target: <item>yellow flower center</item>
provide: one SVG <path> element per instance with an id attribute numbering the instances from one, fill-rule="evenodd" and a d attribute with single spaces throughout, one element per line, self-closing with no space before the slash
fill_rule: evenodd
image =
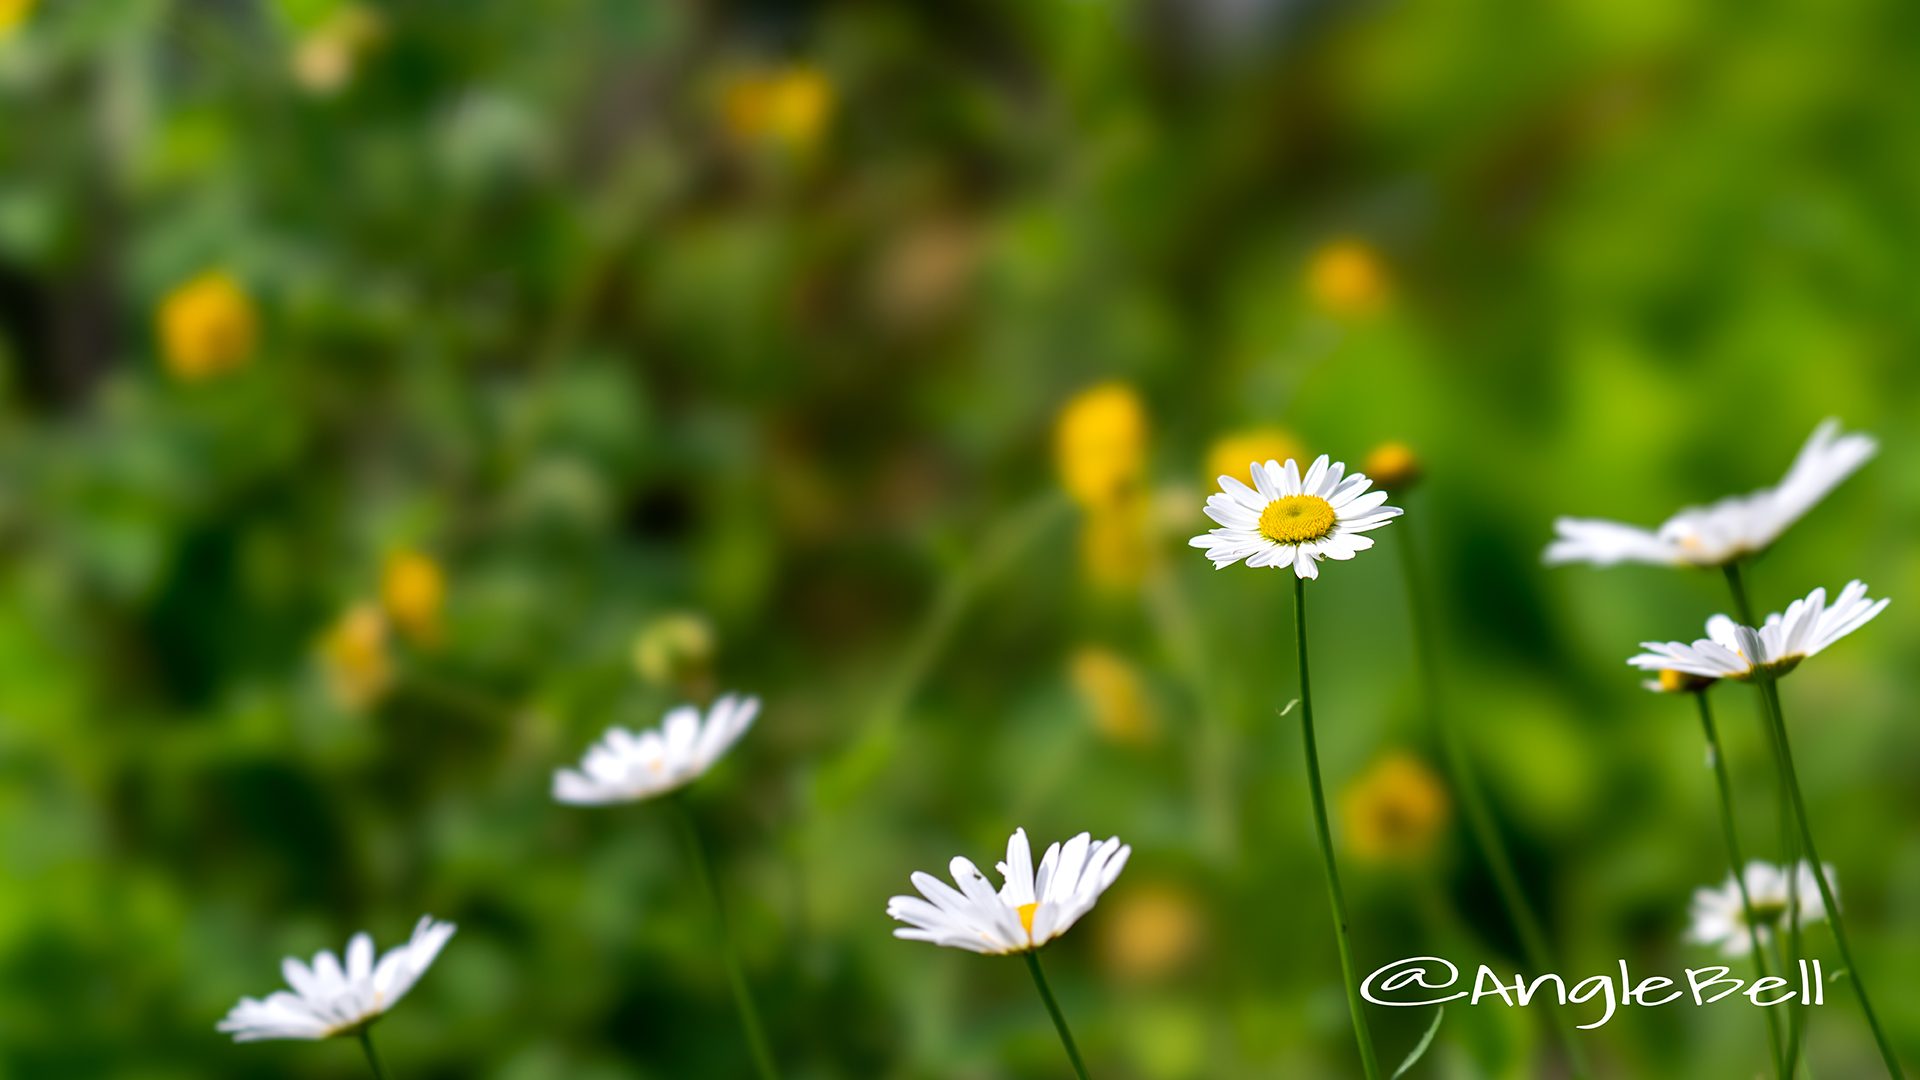
<path id="1" fill-rule="evenodd" d="M 1036 902 L 1019 905 L 1016 910 L 1023 926 L 1030 940 L 1032 939 L 1034 917 L 1039 904 Z"/>
<path id="2" fill-rule="evenodd" d="M 1336 515 L 1332 506 L 1322 497 L 1311 495 L 1286 496 L 1269 503 L 1260 516 L 1259 530 L 1262 535 L 1278 543 L 1297 544 L 1323 538 L 1332 531 L 1336 523 Z"/>

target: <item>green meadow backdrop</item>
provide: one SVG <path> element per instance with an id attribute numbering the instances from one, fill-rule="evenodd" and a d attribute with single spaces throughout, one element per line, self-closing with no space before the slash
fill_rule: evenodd
<path id="1" fill-rule="evenodd" d="M 748 1075 L 705 896 L 662 806 L 558 807 L 548 785 L 603 729 L 734 688 L 764 697 L 756 728 L 692 791 L 775 1051 L 790 1078 L 1062 1077 L 1067 1065 L 1020 963 L 893 940 L 885 901 L 957 853 L 990 865 L 1020 824 L 1041 844 L 1087 829 L 1134 845 L 1126 874 L 1046 959 L 1095 1076 L 1153 1080 L 1357 1074 L 1299 759 L 1288 576 L 1209 564 L 1189 547 L 1217 459 L 1289 445 L 1356 463 L 1395 440 L 1425 469 L 1375 548 L 1311 585 L 1317 721 L 1362 970 L 1422 953 L 1519 970 L 1519 940 L 1451 792 L 1416 681 L 1400 548 L 1412 542 L 1431 586 L 1443 693 L 1564 974 L 1676 974 L 1715 955 L 1681 940 L 1691 891 L 1726 877 L 1711 776 L 1689 703 L 1644 692 L 1624 662 L 1641 639 L 1691 638 L 1727 598 L 1715 573 L 1541 566 L 1557 513 L 1656 523 L 1680 506 L 1772 483 L 1823 416 L 1880 436 L 1881 455 L 1788 534 L 1749 579 L 1763 610 L 1859 576 L 1892 608 L 1782 686 L 1815 828 L 1837 873 L 1860 959 L 1902 1054 L 1920 1063 L 1919 667 L 1920 102 L 1910 90 L 1920 12 L 1912 4 L 1237 0 L 992 0 L 976 4 L 0 0 L 0 1077 L 351 1077 L 361 1066 L 351 1042 L 231 1044 L 213 1026 L 237 999 L 278 988 L 280 956 L 339 947 L 359 928 L 393 945 L 427 912 L 461 929 L 378 1036 L 394 1077 L 521 1080 Z M 1624 1010 L 1578 1040 L 1601 1077 L 1755 1076 L 1766 1068 L 1760 1013 L 1735 1003 Z M 1418 1076 L 1564 1076 L 1547 1009 L 1450 1008 Z M 1775 854 L 1773 780 L 1751 691 L 1715 691 L 1749 849 Z M 1870 1075 L 1878 1058 L 1842 981 L 1809 1017 L 1808 1062 L 1822 1078 Z M 1382 1059 L 1397 1063 L 1432 1013 L 1375 1010 Z"/>

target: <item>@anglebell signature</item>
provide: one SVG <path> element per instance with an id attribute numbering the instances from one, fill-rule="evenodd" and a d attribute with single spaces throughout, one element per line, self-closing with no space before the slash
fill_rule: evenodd
<path id="1" fill-rule="evenodd" d="M 1737 994 L 1760 1008 L 1787 1004 L 1824 1005 L 1825 974 L 1819 959 L 1798 960 L 1798 980 L 1773 975 L 1748 981 L 1732 975 L 1729 966 L 1717 965 L 1685 969 L 1680 979 L 1663 976 L 1633 977 L 1626 960 L 1620 960 L 1618 974 L 1595 974 L 1571 983 L 1560 974 L 1546 973 L 1529 979 L 1516 972 L 1504 977 L 1489 965 L 1479 964 L 1469 989 L 1459 989 L 1462 974 L 1456 964 L 1435 955 L 1396 959 L 1372 972 L 1361 984 L 1361 995 L 1372 1004 L 1391 1007 L 1442 1005 L 1465 999 L 1467 1005 L 1477 1005 L 1491 997 L 1510 1007 L 1525 1007 L 1542 996 L 1563 1006 L 1593 1003 L 1603 1011 L 1597 1019 L 1576 1026 L 1586 1031 L 1609 1023 L 1621 1006 L 1660 1006 L 1688 1000 L 1692 1005 L 1709 1005 Z"/>

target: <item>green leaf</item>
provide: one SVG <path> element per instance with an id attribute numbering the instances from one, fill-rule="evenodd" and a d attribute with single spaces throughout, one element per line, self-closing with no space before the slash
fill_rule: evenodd
<path id="1" fill-rule="evenodd" d="M 1397 1080 L 1411 1069 L 1426 1053 L 1434 1041 L 1444 1016 L 1444 1006 L 1440 1006 L 1436 1010 L 1433 1020 L 1422 1037 L 1391 1076 L 1391 1080 Z"/>

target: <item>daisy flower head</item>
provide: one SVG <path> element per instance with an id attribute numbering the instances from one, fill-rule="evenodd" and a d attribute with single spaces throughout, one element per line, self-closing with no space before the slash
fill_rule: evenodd
<path id="1" fill-rule="evenodd" d="M 1746 866 L 1742 876 L 1752 907 L 1757 935 L 1763 944 L 1769 940 L 1772 932 L 1783 924 L 1798 894 L 1798 923 L 1801 927 L 1827 919 L 1827 912 L 1810 862 L 1802 860 L 1791 872 L 1799 881 L 1791 880 L 1789 868 L 1755 860 Z M 1690 914 L 1690 926 L 1684 937 L 1693 943 L 1720 947 L 1724 956 L 1737 957 L 1750 953 L 1752 945 L 1740 886 L 1731 876 L 1718 888 L 1699 888 L 1694 894 Z M 1827 884 L 1838 898 L 1838 886 L 1832 865 L 1822 865 Z"/>
<path id="2" fill-rule="evenodd" d="M 1830 605 L 1824 588 L 1816 588 L 1809 595 L 1790 604 L 1785 612 L 1769 614 L 1760 628 L 1743 627 L 1724 614 L 1712 616 L 1706 623 L 1707 637 L 1688 644 L 1680 642 L 1642 642 L 1647 651 L 1629 659 L 1628 663 L 1643 670 L 1662 672 L 1670 671 L 1710 679 L 1750 679 L 1756 671 L 1778 678 L 1872 620 L 1889 604 L 1889 599 L 1868 599 L 1866 585 L 1856 579 L 1844 587 Z"/>
<path id="3" fill-rule="evenodd" d="M 1132 850 L 1115 836 L 1096 844 L 1085 831 L 1063 844 L 1051 844 L 1035 870 L 1025 829 L 1018 829 L 1009 839 L 1006 860 L 996 865 L 1004 883 L 997 891 L 969 859 L 955 856 L 948 867 L 958 889 L 925 872 L 915 872 L 909 879 L 922 896 L 895 896 L 888 902 L 887 915 L 908 925 L 893 932 L 898 938 L 998 955 L 1030 952 L 1060 936 L 1090 910 L 1123 869 Z"/>
<path id="4" fill-rule="evenodd" d="M 1549 565 L 1580 563 L 1607 566 L 1625 562 L 1714 568 L 1762 551 L 1877 453 L 1877 442 L 1862 433 L 1841 434 L 1838 420 L 1828 419 L 1813 432 L 1778 485 L 1677 512 L 1655 531 L 1606 520 L 1563 517 L 1554 522 L 1556 537 L 1543 556 Z"/>
<path id="5" fill-rule="evenodd" d="M 1401 509 L 1384 505 L 1388 493 L 1369 490 L 1373 483 L 1362 473 L 1346 474 L 1346 466 L 1321 454 L 1303 475 L 1294 459 L 1251 464 L 1252 488 L 1228 474 L 1217 478 L 1221 490 L 1208 498 L 1205 513 L 1221 526 L 1190 540 L 1190 546 L 1202 548 L 1218 569 L 1244 560 L 1248 566 L 1290 568 L 1302 579 L 1317 578 L 1320 559 L 1346 560 L 1373 545 L 1372 539 L 1361 534 L 1380 527 L 1402 513 Z"/>
<path id="6" fill-rule="evenodd" d="M 659 727 L 636 735 L 622 726 L 611 728 L 585 755 L 579 767 L 556 770 L 553 780 L 553 796 L 558 802 L 576 805 L 601 805 L 643 800 L 680 788 L 705 774 L 751 725 L 761 705 L 757 697 L 728 694 L 717 699 L 704 715 L 694 705 L 681 705 L 668 713 Z"/>
<path id="7" fill-rule="evenodd" d="M 292 956 L 283 960 L 282 971 L 291 991 L 276 991 L 263 1000 L 245 997 L 217 1024 L 217 1031 L 231 1034 L 236 1042 L 276 1039 L 321 1039 L 358 1030 L 392 1008 L 427 970 L 455 929 L 454 924 L 422 916 L 408 942 L 391 949 L 376 962 L 373 942 L 367 932 L 356 933 L 346 948 L 344 965 L 330 950 L 317 953 L 310 967 Z"/>

